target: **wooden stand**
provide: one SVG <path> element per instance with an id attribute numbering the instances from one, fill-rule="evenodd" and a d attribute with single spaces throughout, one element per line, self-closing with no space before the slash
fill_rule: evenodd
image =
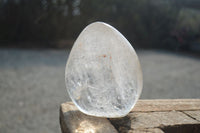
<path id="1" fill-rule="evenodd" d="M 200 133 L 200 99 L 174 99 L 169 100 L 139 100 L 131 112 L 127 116 L 120 118 L 110 119 L 104 118 L 100 118 L 86 115 L 80 112 L 75 106 L 72 102 L 62 103 L 60 109 L 60 124 L 62 133 L 141 133 L 145 132 L 152 133 Z"/>

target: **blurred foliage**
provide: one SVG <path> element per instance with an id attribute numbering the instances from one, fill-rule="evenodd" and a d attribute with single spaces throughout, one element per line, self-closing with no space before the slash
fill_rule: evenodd
<path id="1" fill-rule="evenodd" d="M 200 22 L 199 7 L 197 6 L 200 2 L 195 4 L 191 4 L 193 0 L 191 1 L 185 0 L 180 1 L 178 0 L 125 0 L 127 1 L 120 0 L 0 0 L 0 43 L 3 44 L 21 42 L 42 42 L 48 46 L 57 44 L 51 42 L 56 42 L 62 40 L 75 40 L 78 35 L 85 26 L 94 21 L 103 21 L 112 25 L 125 35 L 130 42 L 136 47 L 149 48 L 160 48 L 177 49 L 183 45 L 181 43 L 185 42 L 189 43 L 187 36 L 193 34 L 195 37 L 199 35 L 200 29 Z M 182 34 L 182 29 L 189 29 L 183 35 Z M 72 41 L 62 41 L 63 44 L 68 43 Z M 26 45 L 30 45 L 29 43 L 25 43 Z M 41 43 L 37 44 L 41 46 Z"/>
<path id="2" fill-rule="evenodd" d="M 178 30 L 182 30 L 180 29 L 186 28 L 195 34 L 196 33 L 198 33 L 200 28 L 200 10 L 199 10 L 185 8 L 181 10 L 180 10 L 177 21 L 176 29 Z"/>

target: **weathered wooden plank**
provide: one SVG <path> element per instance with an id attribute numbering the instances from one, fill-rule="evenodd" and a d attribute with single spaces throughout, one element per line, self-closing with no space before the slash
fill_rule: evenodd
<path id="1" fill-rule="evenodd" d="M 146 113 L 141 112 L 137 112 L 129 113 L 125 118 L 115 119 L 110 119 L 112 124 L 117 128 L 129 127 L 131 129 L 140 129 L 155 128 L 164 126 L 164 127 L 168 126 L 190 124 L 200 124 L 200 122 L 197 121 L 188 116 L 181 112 L 177 111 L 171 111 L 169 112 L 144 112 Z"/>
<path id="2" fill-rule="evenodd" d="M 76 106 L 71 102 L 61 104 L 60 113 L 60 121 L 62 133 L 67 133 L 84 132 L 88 131 L 102 133 L 143 133 L 141 132 L 157 133 L 180 132 L 185 133 L 189 132 L 198 133 L 200 132 L 200 99 L 174 99 L 170 100 L 139 100 L 133 110 L 126 116 L 122 118 L 114 119 L 110 119 L 94 117 L 86 115 L 77 110 Z"/>
<path id="3" fill-rule="evenodd" d="M 195 119 L 200 122 L 200 111 L 182 111 L 185 113 L 189 116 Z"/>
<path id="4" fill-rule="evenodd" d="M 151 128 L 153 129 L 149 128 L 148 129 L 144 129 L 130 130 L 126 131 L 126 133 L 164 133 L 161 129 L 157 128 Z"/>
<path id="5" fill-rule="evenodd" d="M 81 112 L 70 102 L 71 103 L 67 103 L 61 104 L 60 113 L 60 124 L 62 132 L 63 133 L 118 133 L 116 129 L 113 126 L 106 118 L 102 118 L 94 117 L 86 115 Z"/>
<path id="6" fill-rule="evenodd" d="M 146 112 L 151 111 L 170 111 L 175 110 L 179 111 L 194 110 L 200 110 L 200 99 L 158 99 L 154 100 L 138 100 L 138 101 L 132 111 Z"/>

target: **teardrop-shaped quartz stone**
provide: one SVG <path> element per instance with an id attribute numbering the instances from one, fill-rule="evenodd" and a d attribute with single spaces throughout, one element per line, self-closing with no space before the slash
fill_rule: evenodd
<path id="1" fill-rule="evenodd" d="M 66 67 L 65 75 L 66 87 L 68 91 L 69 95 L 74 103 L 78 108 L 82 112 L 89 115 L 101 117 L 107 117 L 112 118 L 126 116 L 134 106 L 140 95 L 143 85 L 142 74 L 139 61 L 135 51 L 131 45 L 123 35 L 113 27 L 105 23 L 101 22 L 96 22 L 87 26 L 81 33 L 75 42 L 70 54 Z"/>

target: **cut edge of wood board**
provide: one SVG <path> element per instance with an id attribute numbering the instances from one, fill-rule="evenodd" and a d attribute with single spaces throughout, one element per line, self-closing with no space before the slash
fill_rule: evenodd
<path id="1" fill-rule="evenodd" d="M 153 99 L 149 100 L 143 99 L 145 100 L 141 99 L 143 100 L 138 100 L 135 106 L 132 110 L 131 112 L 143 112 L 160 111 L 174 111 L 172 110 L 179 111 L 196 110 L 200 110 L 200 99 Z"/>

